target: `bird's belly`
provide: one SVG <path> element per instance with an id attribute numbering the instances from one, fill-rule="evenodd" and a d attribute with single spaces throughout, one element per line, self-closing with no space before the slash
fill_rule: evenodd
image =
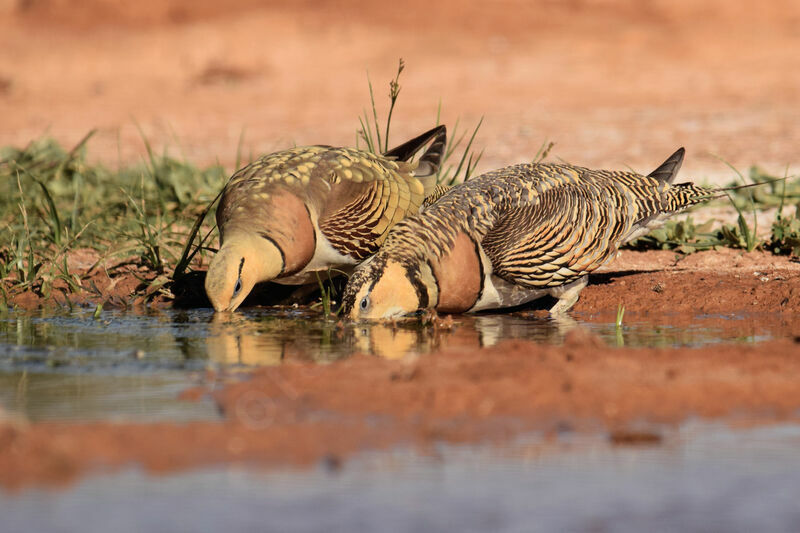
<path id="1" fill-rule="evenodd" d="M 490 274 L 485 277 L 483 289 L 481 296 L 469 312 L 518 306 L 529 302 L 544 296 L 548 294 L 549 289 L 533 289 L 521 286 L 507 281 L 497 276 Z"/>
<path id="2" fill-rule="evenodd" d="M 662 227 L 669 218 L 669 214 L 661 213 L 645 223 L 634 225 L 631 229 L 631 231 L 620 240 L 620 245 L 634 240 L 647 234 L 653 230 Z"/>
<path id="3" fill-rule="evenodd" d="M 316 246 L 312 257 L 308 264 L 299 271 L 289 276 L 278 278 L 272 281 L 280 284 L 289 285 L 300 285 L 312 283 L 317 283 L 317 274 L 322 279 L 326 279 L 328 270 L 332 268 L 342 270 L 349 273 L 358 262 L 357 260 L 336 250 L 320 230 L 315 227 L 316 233 Z"/>

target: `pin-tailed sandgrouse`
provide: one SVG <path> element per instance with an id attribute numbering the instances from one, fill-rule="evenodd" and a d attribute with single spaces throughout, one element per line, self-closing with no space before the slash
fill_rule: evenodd
<path id="1" fill-rule="evenodd" d="M 271 280 L 286 284 L 301 284 L 316 281 L 315 272 L 357 264 L 377 250 L 393 225 L 407 216 L 418 211 L 426 196 L 426 191 L 432 191 L 445 145 L 446 131 L 444 126 L 439 126 L 380 156 L 358 149 L 317 146 L 299 147 L 265 156 L 233 174 L 224 190 L 216 213 L 222 245 L 210 264 L 205 283 L 207 294 L 216 311 L 235 310 L 257 283 Z M 427 144 L 427 149 L 417 162 L 409 162 Z"/>
<path id="2" fill-rule="evenodd" d="M 522 164 L 483 174 L 451 189 L 424 211 L 395 225 L 379 252 L 356 268 L 345 289 L 344 312 L 352 318 L 392 318 L 426 309 L 458 313 L 517 306 L 548 294 L 559 299 L 550 311 L 553 316 L 568 312 L 587 283 L 588 274 L 613 258 L 621 245 L 662 224 L 668 216 L 719 194 L 719 190 L 702 188 L 690 183 L 672 184 L 685 155 L 682 147 L 647 177 L 633 172 L 593 170 L 567 164 Z"/>

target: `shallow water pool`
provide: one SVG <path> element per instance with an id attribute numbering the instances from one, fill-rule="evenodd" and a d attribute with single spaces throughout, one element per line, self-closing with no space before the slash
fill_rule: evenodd
<path id="1" fill-rule="evenodd" d="M 209 309 L 152 311 L 145 313 L 106 311 L 95 319 L 93 310 L 17 312 L 0 316 L 0 407 L 31 420 L 56 419 L 93 419 L 178 420 L 219 418 L 219 413 L 211 401 L 188 402 L 177 400 L 180 392 L 201 380 L 207 369 L 231 373 L 261 365 L 277 365 L 288 360 L 330 362 L 359 352 L 395 360 L 411 354 L 423 355 L 436 350 L 491 346 L 509 338 L 559 344 L 573 327 L 586 327 L 612 346 L 697 346 L 719 342 L 754 342 L 787 334 L 786 324 L 775 318 L 754 316 L 642 317 L 628 315 L 620 328 L 607 318 L 581 317 L 568 321 L 555 321 L 525 312 L 456 317 L 444 327 L 425 325 L 416 320 L 394 324 L 359 324 L 321 319 L 318 312 L 304 308 L 254 308 L 229 316 L 216 315 Z"/>

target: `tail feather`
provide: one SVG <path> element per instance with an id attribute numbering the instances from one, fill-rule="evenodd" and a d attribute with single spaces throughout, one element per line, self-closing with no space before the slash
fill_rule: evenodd
<path id="1" fill-rule="evenodd" d="M 433 193 L 437 184 L 436 175 L 443 159 L 446 146 L 446 125 L 440 125 L 390 150 L 383 155 L 387 157 L 404 161 L 408 161 L 428 143 L 428 147 L 420 158 L 414 173 L 415 177 L 419 179 L 424 188 L 424 194 L 427 196 Z"/>
<path id="2" fill-rule="evenodd" d="M 725 196 L 725 192 L 755 187 L 774 183 L 787 180 L 790 176 L 785 176 L 787 177 L 773 179 L 756 183 L 714 189 L 715 192 L 718 193 L 715 197 L 720 197 Z"/>
<path id="3" fill-rule="evenodd" d="M 420 158 L 415 174 L 418 177 L 428 176 L 437 172 L 442 160 L 446 144 L 446 129 L 445 125 L 440 125 L 394 148 L 383 154 L 385 157 L 403 161 L 408 161 L 426 145 L 430 144 L 426 150 Z"/>
<path id="4" fill-rule="evenodd" d="M 710 189 L 696 185 L 693 183 L 689 182 L 671 185 L 667 191 L 662 206 L 663 211 L 668 212 L 677 212 L 719 196 L 718 195 L 716 189 Z"/>
<path id="5" fill-rule="evenodd" d="M 650 173 L 647 177 L 653 178 L 666 183 L 672 183 L 681 167 L 685 153 L 685 149 L 682 147 L 675 152 L 663 163 L 657 168 Z"/>
<path id="6" fill-rule="evenodd" d="M 729 196 L 727 192 L 755 187 L 782 181 L 788 178 L 780 178 L 772 180 L 750 184 L 729 187 L 715 188 L 708 188 L 696 185 L 690 182 L 677 184 L 672 184 L 667 191 L 664 206 L 664 211 L 671 212 L 679 211 L 700 203 L 710 200 Z"/>
<path id="7" fill-rule="evenodd" d="M 435 176 L 439 169 L 443 160 L 447 142 L 446 129 L 443 124 L 435 129 L 436 132 L 433 140 L 427 149 L 420 158 L 419 164 L 415 172 L 416 177 L 431 176 Z"/>

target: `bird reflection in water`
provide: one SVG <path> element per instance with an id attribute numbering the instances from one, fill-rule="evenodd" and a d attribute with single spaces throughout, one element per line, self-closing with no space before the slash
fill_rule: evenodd
<path id="1" fill-rule="evenodd" d="M 266 334 L 262 332 L 258 321 L 241 315 L 227 315 L 215 314 L 209 326 L 209 334 L 206 340 L 206 344 L 209 360 L 217 364 L 226 365 L 269 366 L 280 364 L 284 358 L 285 341 L 277 335 Z"/>
<path id="2" fill-rule="evenodd" d="M 209 361 L 222 365 L 266 366 L 281 364 L 285 360 L 324 362 L 345 358 L 358 352 L 393 360 L 424 355 L 434 351 L 469 349 L 492 346 L 503 340 L 521 338 L 543 342 L 560 342 L 567 330 L 563 325 L 548 319 L 537 319 L 506 314 L 460 315 L 423 324 L 419 319 L 391 322 L 356 323 L 348 321 L 323 320 L 310 316 L 287 313 L 277 315 L 247 316 L 241 314 L 227 315 L 216 314 L 210 323 L 206 342 Z"/>

